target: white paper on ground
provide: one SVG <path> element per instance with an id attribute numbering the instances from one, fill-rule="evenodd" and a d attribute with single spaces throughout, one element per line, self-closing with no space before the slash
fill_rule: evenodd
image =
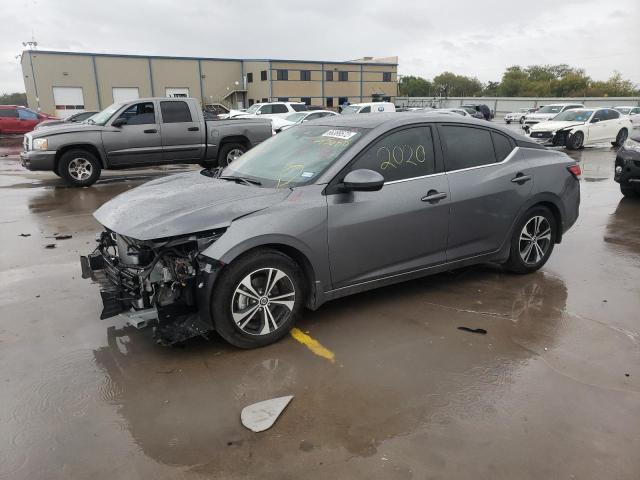
<path id="1" fill-rule="evenodd" d="M 241 412 L 241 423 L 247 428 L 255 432 L 260 432 L 269 429 L 275 422 L 279 416 L 293 398 L 293 396 L 284 396 L 263 401 L 252 404 L 244 408 Z"/>

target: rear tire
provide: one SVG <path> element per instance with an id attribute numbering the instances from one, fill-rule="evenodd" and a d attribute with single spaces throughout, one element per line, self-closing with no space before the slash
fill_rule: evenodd
<path id="1" fill-rule="evenodd" d="M 621 183 L 620 186 L 620 190 L 622 194 L 626 197 L 631 198 L 636 198 L 640 197 L 640 187 L 636 187 L 633 185 L 626 183 Z"/>
<path id="2" fill-rule="evenodd" d="M 505 120 L 506 124 L 510 124 L 512 122 L 509 120 Z"/>
<path id="3" fill-rule="evenodd" d="M 96 182 L 100 176 L 101 172 L 101 166 L 99 161 L 94 154 L 86 150 L 80 149 L 74 149 L 66 152 L 61 156 L 56 173 L 70 185 L 76 187 L 84 187 L 89 186 Z"/>
<path id="4" fill-rule="evenodd" d="M 572 134 L 566 135 L 565 148 L 572 150 L 577 150 L 583 148 L 584 142 L 584 134 L 579 131 Z"/>
<path id="5" fill-rule="evenodd" d="M 226 167 L 227 166 L 238 158 L 247 151 L 247 148 L 243 145 L 239 143 L 227 143 L 222 146 L 219 152 L 218 157 L 218 165 L 222 167 Z"/>
<path id="6" fill-rule="evenodd" d="M 216 330 L 227 341 L 234 346 L 247 349 L 261 347 L 276 342 L 290 331 L 302 310 L 305 301 L 304 276 L 298 264 L 289 257 L 276 250 L 268 249 L 259 249 L 236 260 L 223 270 L 216 283 L 211 300 L 212 319 Z"/>
<path id="7" fill-rule="evenodd" d="M 622 146 L 623 143 L 627 140 L 628 136 L 628 132 L 626 128 L 622 128 L 618 133 L 614 142 L 611 142 L 613 146 L 618 147 Z"/>
<path id="8" fill-rule="evenodd" d="M 550 210 L 546 207 L 540 205 L 530 208 L 517 223 L 512 235 L 509 260 L 503 265 L 510 271 L 519 274 L 531 273 L 541 268 L 547 261 L 553 250 L 557 236 L 557 230 L 556 219 Z"/>
<path id="9" fill-rule="evenodd" d="M 520 118 L 519 122 L 520 124 L 524 124 L 525 119 L 524 118 L 523 116 L 522 118 Z"/>

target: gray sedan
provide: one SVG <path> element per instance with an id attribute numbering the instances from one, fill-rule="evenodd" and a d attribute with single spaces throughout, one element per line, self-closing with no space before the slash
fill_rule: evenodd
<path id="1" fill-rule="evenodd" d="M 222 170 L 186 173 L 155 180 L 119 196 L 95 211 L 95 217 L 105 228 L 93 253 L 82 258 L 83 275 L 102 282 L 103 318 L 120 314 L 137 327 L 154 321 L 157 340 L 166 345 L 215 330 L 231 344 L 245 348 L 262 346 L 278 340 L 290 330 L 305 307 L 313 310 L 336 298 L 472 264 L 495 261 L 514 273 L 525 274 L 541 268 L 578 216 L 580 194 L 578 165 L 564 153 L 547 149 L 497 125 L 453 115 L 410 113 L 340 116 L 301 125 L 265 141 Z"/>

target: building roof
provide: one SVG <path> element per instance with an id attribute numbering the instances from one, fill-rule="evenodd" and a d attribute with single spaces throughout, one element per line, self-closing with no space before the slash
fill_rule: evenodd
<path id="1" fill-rule="evenodd" d="M 397 66 L 398 57 L 386 57 L 382 58 L 366 57 L 356 60 L 345 61 L 323 60 L 278 59 L 274 58 L 264 58 L 260 59 L 250 58 L 230 58 L 208 57 L 190 57 L 174 56 L 152 55 L 130 54 L 105 53 L 85 52 L 57 51 L 51 50 L 23 50 L 22 55 L 29 53 L 38 54 L 69 55 L 107 57 L 134 58 L 157 59 L 188 60 L 220 61 L 271 62 L 302 63 L 311 63 L 350 64 L 369 64 L 391 66 Z"/>

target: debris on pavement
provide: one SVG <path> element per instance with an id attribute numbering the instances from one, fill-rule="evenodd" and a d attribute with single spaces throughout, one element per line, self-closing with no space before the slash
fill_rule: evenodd
<path id="1" fill-rule="evenodd" d="M 71 239 L 72 237 L 72 235 L 68 234 L 54 234 L 54 236 L 45 237 L 48 238 L 53 238 L 56 240 L 62 240 Z"/>
<path id="2" fill-rule="evenodd" d="M 469 333 L 487 334 L 487 330 L 486 330 L 482 328 L 476 328 L 474 329 L 469 327 L 463 326 L 459 326 L 458 329 L 464 331 L 471 332 Z"/>
<path id="3" fill-rule="evenodd" d="M 56 248 L 56 244 L 54 243 L 52 244 L 46 244 L 45 247 L 47 249 L 52 249 Z"/>
<path id="4" fill-rule="evenodd" d="M 279 397 L 255 403 L 247 406 L 241 412 L 241 423 L 247 428 L 255 432 L 263 432 L 271 427 L 293 398 L 291 394 L 289 396 Z"/>
<path id="5" fill-rule="evenodd" d="M 24 233 L 20 233 L 19 236 L 22 237 L 30 237 L 31 235 L 32 234 Z"/>

